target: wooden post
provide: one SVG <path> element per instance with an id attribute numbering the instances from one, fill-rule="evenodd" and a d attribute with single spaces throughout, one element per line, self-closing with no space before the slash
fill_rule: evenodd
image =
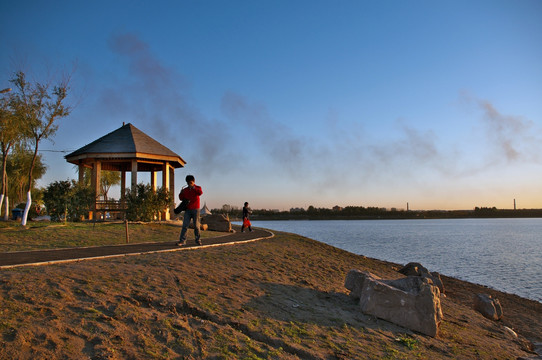
<path id="1" fill-rule="evenodd" d="M 122 170 L 121 173 L 121 189 L 120 200 L 122 209 L 126 210 L 125 196 L 126 188 L 126 171 Z"/>
<path id="2" fill-rule="evenodd" d="M 131 189 L 134 190 L 136 189 L 137 183 L 137 175 L 138 167 L 137 160 L 132 160 L 131 165 Z"/>
<path id="3" fill-rule="evenodd" d="M 170 173 L 169 169 L 170 167 L 169 163 L 165 162 L 162 167 L 162 187 L 167 191 L 171 190 L 170 189 Z M 170 210 L 169 208 L 162 210 L 162 213 L 161 218 L 164 220 L 170 220 Z"/>
<path id="4" fill-rule="evenodd" d="M 151 187 L 155 192 L 157 189 L 157 171 L 156 173 L 153 169 L 151 172 Z"/>
<path id="5" fill-rule="evenodd" d="M 128 223 L 127 219 L 124 220 L 125 224 L 125 229 L 126 239 L 126 243 L 129 243 L 129 236 L 128 227 Z"/>
<path id="6" fill-rule="evenodd" d="M 84 183 L 84 170 L 85 168 L 82 162 L 80 161 L 79 160 L 78 169 L 78 182 L 81 187 Z M 81 219 L 79 220 L 84 220 L 84 215 L 80 215 Z M 90 218 L 90 213 L 91 209 L 89 209 L 89 220 Z"/>
<path id="7" fill-rule="evenodd" d="M 169 191 L 171 196 L 174 200 L 169 209 L 169 214 L 173 213 L 173 212 L 175 208 L 175 172 L 174 174 L 175 168 L 171 166 L 170 167 L 170 178 Z"/>
<path id="8" fill-rule="evenodd" d="M 89 214 L 89 218 L 92 219 L 96 220 L 97 216 L 97 205 L 96 203 L 98 199 L 100 183 L 101 169 L 101 162 L 97 160 L 96 160 L 94 164 L 93 165 L 91 183 L 92 188 L 94 191 L 95 198 L 94 202 L 93 211 Z"/>

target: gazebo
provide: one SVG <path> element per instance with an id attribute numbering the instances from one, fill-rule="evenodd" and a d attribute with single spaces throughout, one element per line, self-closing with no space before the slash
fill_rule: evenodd
<path id="1" fill-rule="evenodd" d="M 96 218 L 97 214 L 101 212 L 120 210 L 124 208 L 123 202 L 126 186 L 126 173 L 131 171 L 131 188 L 134 189 L 137 184 L 137 172 L 150 172 L 151 185 L 154 190 L 157 186 L 157 173 L 162 171 L 162 187 L 170 191 L 174 196 L 174 169 L 183 167 L 186 163 L 181 157 L 144 133 L 131 124 L 123 124 L 122 127 L 65 156 L 66 161 L 78 166 L 79 182 L 83 182 L 84 168 L 92 169 L 91 185 L 95 192 L 96 201 L 93 208 L 89 212 L 89 219 Z M 102 171 L 121 171 L 121 198 L 120 203 L 110 203 L 98 200 L 98 196 L 100 192 L 99 184 Z M 162 219 L 169 220 L 174 207 L 162 211 Z"/>

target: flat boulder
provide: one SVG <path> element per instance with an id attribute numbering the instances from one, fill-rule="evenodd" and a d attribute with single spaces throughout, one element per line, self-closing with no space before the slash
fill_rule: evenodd
<path id="1" fill-rule="evenodd" d="M 386 320 L 403 327 L 434 337 L 436 336 L 443 316 L 440 301 L 440 292 L 437 286 L 418 276 L 411 276 L 395 280 L 384 280 L 369 272 L 356 270 L 350 270 L 345 281 L 345 287 L 351 291 L 351 297 L 359 300 L 360 307 L 362 312 Z"/>
<path id="2" fill-rule="evenodd" d="M 475 294 L 474 299 L 473 308 L 480 313 L 485 317 L 491 320 L 497 321 L 501 319 L 503 315 L 502 307 L 498 299 L 494 298 L 490 295 L 484 294 Z"/>

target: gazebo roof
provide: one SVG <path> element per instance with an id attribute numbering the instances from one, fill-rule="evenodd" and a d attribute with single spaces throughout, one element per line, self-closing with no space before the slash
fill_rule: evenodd
<path id="1" fill-rule="evenodd" d="M 90 159 L 113 160 L 130 160 L 167 161 L 175 168 L 183 167 L 186 163 L 181 157 L 144 133 L 129 123 L 125 125 L 65 156 L 66 160 L 71 163 L 76 164 L 87 162 Z"/>

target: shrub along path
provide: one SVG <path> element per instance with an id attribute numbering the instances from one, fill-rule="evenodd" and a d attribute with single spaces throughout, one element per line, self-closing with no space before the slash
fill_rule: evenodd
<path id="1" fill-rule="evenodd" d="M 241 242 L 249 242 L 272 237 L 275 235 L 269 231 L 261 229 L 255 229 L 251 232 L 246 231 L 241 233 L 235 225 L 236 231 L 230 234 L 211 238 L 202 238 L 203 245 L 199 246 L 195 244 L 194 239 L 187 239 L 187 245 L 180 247 L 175 244 L 178 242 L 160 242 L 99 246 L 55 249 L 11 252 L 4 252 L 0 253 L 0 268 L 4 268 L 29 265 L 38 265 L 98 258 L 117 256 L 135 255 L 147 253 L 173 251 L 192 250 L 215 246 L 229 245 Z"/>

